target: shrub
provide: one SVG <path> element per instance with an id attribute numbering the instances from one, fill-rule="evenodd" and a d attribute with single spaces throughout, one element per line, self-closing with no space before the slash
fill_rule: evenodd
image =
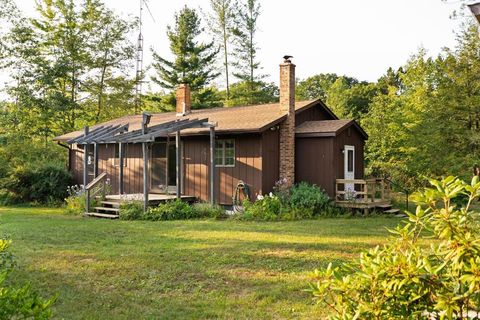
<path id="1" fill-rule="evenodd" d="M 265 196 L 258 197 L 257 201 L 252 203 L 248 201 L 244 201 L 244 213 L 240 217 L 241 219 L 252 220 L 264 220 L 268 221 L 275 220 L 293 220 L 308 219 L 317 216 L 329 216 L 338 215 L 344 212 L 332 204 L 327 194 L 322 191 L 319 187 L 303 182 L 288 188 L 285 183 L 285 180 L 279 180 L 274 187 L 275 192 Z"/>
<path id="2" fill-rule="evenodd" d="M 330 200 L 327 194 L 322 191 L 318 186 L 309 184 L 304 182 L 302 182 L 290 188 L 289 206 L 298 209 L 311 210 L 313 214 L 318 215 L 322 215 L 324 209 L 330 205 Z"/>
<path id="3" fill-rule="evenodd" d="M 209 203 L 196 203 L 193 205 L 194 217 L 197 218 L 213 218 L 217 219 L 226 217 L 225 211 L 221 206 L 217 205 L 213 205 Z"/>
<path id="4" fill-rule="evenodd" d="M 271 194 L 265 196 L 261 196 L 253 203 L 248 200 L 244 201 L 244 213 L 242 218 L 248 220 L 263 220 L 265 221 L 278 220 L 282 210 L 282 201 L 276 195 L 271 193 Z"/>
<path id="5" fill-rule="evenodd" d="M 311 284 L 309 289 L 318 303 L 329 310 L 333 319 L 465 319 L 471 317 L 476 318 L 476 314 L 480 309 L 480 214 L 471 210 L 471 204 L 480 198 L 480 183 L 477 176 L 469 185 L 453 177 L 448 177 L 441 181 L 430 180 L 432 187 L 415 195 L 418 205 L 415 214 L 408 213 L 409 220 L 402 225 L 391 231 L 393 235 L 383 247 L 378 246 L 362 254 L 358 261 L 333 267 L 331 263 L 325 271 L 315 271 L 316 282 Z M 452 200 L 467 194 L 468 200 L 464 206 L 456 205 Z M 430 246 L 420 245 L 420 241 L 426 237 L 433 240 Z"/>
<path id="6" fill-rule="evenodd" d="M 144 207 L 143 201 L 133 200 L 135 201 L 131 201 L 125 202 L 120 205 L 119 218 L 123 220 L 140 220 L 144 218 Z"/>
<path id="7" fill-rule="evenodd" d="M 43 164 L 35 167 L 21 167 L 14 169 L 8 177 L 3 180 L 3 187 L 9 191 L 18 202 L 36 202 L 45 204 L 58 203 L 62 202 L 67 196 L 67 187 L 71 184 L 72 178 L 71 174 L 64 168 L 57 165 L 47 164 Z"/>
<path id="8" fill-rule="evenodd" d="M 0 319 L 48 319 L 52 317 L 51 306 L 55 302 L 55 297 L 48 300 L 42 299 L 36 292 L 32 291 L 30 286 L 26 285 L 19 288 L 15 288 L 7 284 L 8 276 L 15 266 L 12 255 L 9 253 L 8 249 L 11 241 L 4 239 L 0 239 Z"/>
<path id="9" fill-rule="evenodd" d="M 194 211 L 191 205 L 179 199 L 171 201 L 167 201 L 158 205 L 157 207 L 151 208 L 145 213 L 143 218 L 146 220 L 151 220 L 155 221 L 162 220 L 178 220 L 189 219 L 194 218 Z"/>

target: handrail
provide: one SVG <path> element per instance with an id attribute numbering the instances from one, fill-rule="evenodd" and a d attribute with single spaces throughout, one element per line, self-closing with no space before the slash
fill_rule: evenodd
<path id="1" fill-rule="evenodd" d="M 92 189 L 96 186 L 101 183 L 103 183 L 101 189 L 102 193 L 102 197 L 105 198 L 106 187 L 105 185 L 106 183 L 105 179 L 107 175 L 105 172 L 103 172 L 89 183 L 85 186 L 85 197 L 86 195 L 85 204 L 85 213 L 88 213 L 90 208 L 90 201 L 91 195 L 90 193 Z M 98 192 L 96 192 L 91 196 L 95 196 Z"/>
<path id="2" fill-rule="evenodd" d="M 106 177 L 107 174 L 104 171 L 103 173 L 99 175 L 89 183 L 86 185 L 85 189 L 88 190 L 92 189 L 95 185 L 99 183 L 102 179 Z"/>
<path id="3" fill-rule="evenodd" d="M 360 190 L 354 191 L 355 196 L 360 196 L 364 203 L 370 202 L 375 202 L 377 192 L 380 192 L 380 199 L 383 201 L 390 197 L 390 185 L 382 178 L 369 178 L 367 179 L 336 179 L 335 188 L 335 196 L 337 201 L 342 195 L 344 199 L 349 192 L 350 191 L 346 190 L 339 190 L 339 185 L 345 185 L 349 184 L 354 185 L 360 185 Z"/>

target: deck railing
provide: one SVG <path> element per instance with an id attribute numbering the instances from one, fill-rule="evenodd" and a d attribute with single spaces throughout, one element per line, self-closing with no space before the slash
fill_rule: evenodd
<path id="1" fill-rule="evenodd" d="M 85 207 L 85 213 L 89 213 L 91 200 L 92 199 L 100 194 L 101 194 L 102 199 L 105 199 L 106 191 L 106 178 L 107 174 L 104 172 L 91 181 L 90 183 L 85 186 L 85 195 L 86 197 L 85 202 L 86 200 Z"/>
<path id="2" fill-rule="evenodd" d="M 391 197 L 391 188 L 389 182 L 379 178 L 372 178 L 370 179 L 337 179 L 335 189 L 335 199 L 337 203 L 373 203 L 390 201 Z"/>

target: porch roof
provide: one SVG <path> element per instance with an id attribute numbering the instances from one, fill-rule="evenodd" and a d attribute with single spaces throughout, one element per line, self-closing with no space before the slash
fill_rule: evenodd
<path id="1" fill-rule="evenodd" d="M 185 129 L 198 128 L 208 128 L 216 125 L 208 122 L 208 118 L 202 119 L 180 119 L 167 122 L 150 127 L 146 126 L 144 128 L 131 131 L 128 131 L 129 125 L 130 124 L 122 125 L 123 124 L 99 126 L 90 131 L 88 129 L 78 136 L 71 139 L 67 140 L 67 144 L 83 144 L 102 143 L 106 144 L 113 143 L 133 143 L 152 142 L 158 137 L 165 137 L 171 134 Z"/>

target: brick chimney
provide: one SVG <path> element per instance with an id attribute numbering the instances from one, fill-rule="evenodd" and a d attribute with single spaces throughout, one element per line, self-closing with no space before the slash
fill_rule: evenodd
<path id="1" fill-rule="evenodd" d="M 285 179 L 288 186 L 294 185 L 295 179 L 295 64 L 292 63 L 289 56 L 284 56 L 285 60 L 280 66 L 280 110 L 288 116 L 280 125 L 280 159 L 279 163 L 280 171 L 280 179 Z"/>
<path id="2" fill-rule="evenodd" d="M 191 102 L 190 89 L 188 85 L 189 84 L 180 84 L 177 89 L 176 92 L 176 110 L 177 116 L 182 116 L 190 113 L 191 111 Z"/>

